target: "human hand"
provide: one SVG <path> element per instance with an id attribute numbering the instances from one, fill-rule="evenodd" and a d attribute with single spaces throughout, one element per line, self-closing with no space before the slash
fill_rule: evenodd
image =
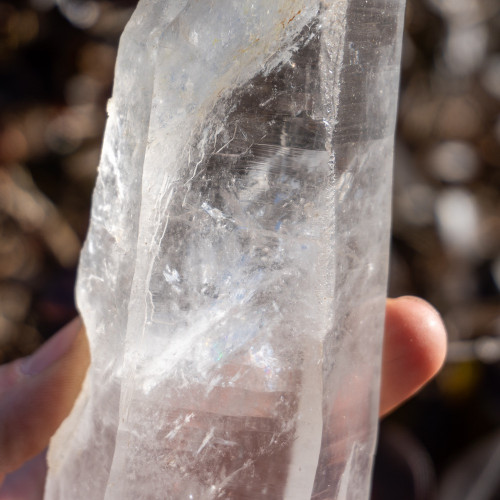
<path id="1" fill-rule="evenodd" d="M 79 392 L 90 359 L 88 345 L 80 320 L 75 320 L 59 332 L 30 357 L 0 366 L 0 485 L 0 500 L 37 500 L 42 498 L 46 470 L 43 452 L 51 436 L 70 411 Z M 428 303 L 413 296 L 387 300 L 381 391 L 380 414 L 384 415 L 416 392 L 438 371 L 444 360 L 446 348 L 446 332 L 439 315 Z"/>

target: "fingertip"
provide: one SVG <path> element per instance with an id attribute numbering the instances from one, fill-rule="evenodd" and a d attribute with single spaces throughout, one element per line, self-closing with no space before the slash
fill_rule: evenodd
<path id="1" fill-rule="evenodd" d="M 82 324 L 81 318 L 77 317 L 61 329 L 58 333 L 54 335 L 48 340 L 33 354 L 25 358 L 20 360 L 19 366 L 21 371 L 24 375 L 35 376 L 39 374 L 47 369 L 65 356 L 74 345 L 75 341 L 80 334 L 81 336 Z"/>
<path id="2" fill-rule="evenodd" d="M 386 413 L 416 392 L 438 372 L 445 360 L 447 343 L 446 330 L 440 315 L 435 308 L 425 301 L 416 297 L 405 296 L 387 301 L 383 361 L 381 397 L 381 414 Z"/>
<path id="3" fill-rule="evenodd" d="M 411 355 L 415 363 L 423 373 L 427 373 L 431 377 L 437 373 L 444 363 L 447 349 L 447 337 L 445 325 L 439 312 L 428 302 L 418 297 L 410 296 L 403 296 L 392 300 L 388 313 L 391 317 L 387 323 L 388 334 L 401 336 L 400 345 L 409 349 L 410 353 L 403 352 L 398 354 Z"/>

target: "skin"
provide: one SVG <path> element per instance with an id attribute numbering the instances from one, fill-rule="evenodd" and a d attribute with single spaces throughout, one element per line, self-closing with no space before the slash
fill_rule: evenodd
<path id="1" fill-rule="evenodd" d="M 90 360 L 88 344 L 81 322 L 77 319 L 65 327 L 32 356 L 0 366 L 0 486 L 0 500 L 30 500 L 41 499 L 46 471 L 44 452 L 50 438 L 71 409 L 78 394 Z M 434 376 L 443 364 L 446 352 L 446 332 L 442 321 L 436 310 L 426 302 L 414 296 L 387 300 L 380 405 L 380 416 L 385 415 L 418 391 L 426 382 Z"/>

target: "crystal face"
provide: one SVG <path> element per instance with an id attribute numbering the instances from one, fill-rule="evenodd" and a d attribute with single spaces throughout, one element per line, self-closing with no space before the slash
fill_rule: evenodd
<path id="1" fill-rule="evenodd" d="M 260 1 L 141 0 L 121 39 L 113 91 L 87 241 L 80 262 L 77 297 L 90 339 L 92 362 L 78 402 L 51 442 L 46 498 L 51 499 L 348 499 L 368 499 L 370 472 L 377 425 L 380 358 L 387 265 L 392 155 L 403 5 L 400 0 Z"/>

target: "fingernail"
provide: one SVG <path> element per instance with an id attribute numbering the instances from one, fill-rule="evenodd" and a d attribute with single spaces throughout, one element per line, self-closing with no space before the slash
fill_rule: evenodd
<path id="1" fill-rule="evenodd" d="M 78 317 L 64 327 L 46 342 L 34 353 L 21 361 L 20 365 L 20 369 L 23 374 L 31 376 L 37 375 L 45 370 L 67 353 L 73 343 L 81 328 L 82 323 L 80 318 Z"/>

